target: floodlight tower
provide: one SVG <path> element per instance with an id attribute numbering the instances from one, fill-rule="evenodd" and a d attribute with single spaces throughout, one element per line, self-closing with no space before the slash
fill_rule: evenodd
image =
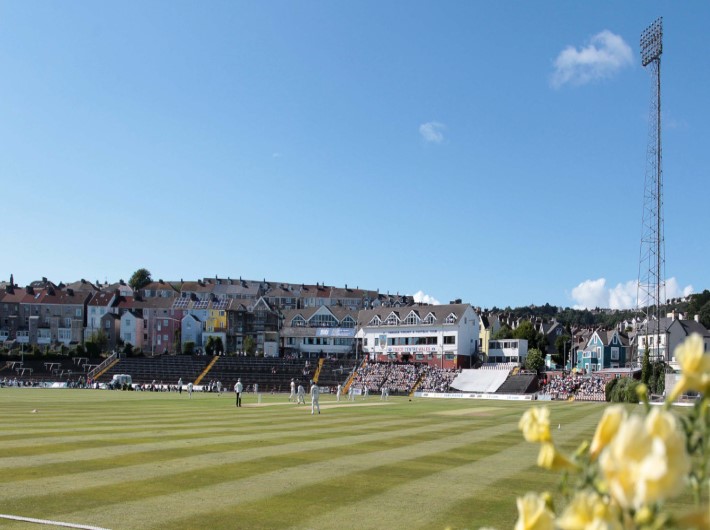
<path id="1" fill-rule="evenodd" d="M 639 275 L 637 295 L 637 307 L 644 308 L 646 319 L 646 346 L 651 360 L 660 356 L 661 324 L 661 304 L 665 302 L 665 250 L 663 208 L 662 149 L 661 138 L 661 88 L 660 71 L 662 48 L 662 17 L 658 19 L 641 33 L 640 42 L 642 65 L 649 68 L 652 83 L 649 119 L 649 128 L 642 225 L 642 233 L 639 264 Z M 655 353 L 651 351 L 649 336 L 655 336 Z"/>

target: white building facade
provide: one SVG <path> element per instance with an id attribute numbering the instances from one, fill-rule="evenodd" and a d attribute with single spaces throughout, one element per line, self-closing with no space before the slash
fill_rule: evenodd
<path id="1" fill-rule="evenodd" d="M 524 364 L 527 357 L 528 349 L 528 341 L 525 339 L 490 339 L 488 349 L 488 362 L 493 363 L 511 363 Z"/>
<path id="2" fill-rule="evenodd" d="M 446 305 L 417 305 L 394 308 L 386 307 L 359 311 L 357 337 L 361 341 L 363 354 L 368 355 L 369 359 L 375 361 L 421 362 L 444 368 L 469 368 L 472 364 L 472 358 L 477 354 L 480 329 L 479 319 L 470 304 L 450 304 Z"/>

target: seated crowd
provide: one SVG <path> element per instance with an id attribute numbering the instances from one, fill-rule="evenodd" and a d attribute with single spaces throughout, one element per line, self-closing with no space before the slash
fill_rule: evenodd
<path id="1" fill-rule="evenodd" d="M 549 395 L 554 399 L 565 400 L 573 397 L 578 400 L 593 401 L 605 401 L 605 383 L 602 379 L 592 376 L 584 376 L 570 375 L 562 376 L 558 375 L 553 377 L 546 382 L 541 384 L 540 390 L 540 394 Z"/>
<path id="2" fill-rule="evenodd" d="M 358 369 L 354 377 L 353 384 L 355 388 L 367 388 L 370 393 L 378 392 L 384 387 L 393 393 L 408 394 L 414 389 L 421 391 L 430 391 L 443 392 L 448 391 L 451 383 L 461 371 L 457 369 L 443 369 L 422 364 L 384 362 L 368 362 Z"/>
<path id="3" fill-rule="evenodd" d="M 458 369 L 445 369 L 433 367 L 426 367 L 424 376 L 418 390 L 424 391 L 445 392 L 449 391 L 452 382 L 461 371 Z"/>

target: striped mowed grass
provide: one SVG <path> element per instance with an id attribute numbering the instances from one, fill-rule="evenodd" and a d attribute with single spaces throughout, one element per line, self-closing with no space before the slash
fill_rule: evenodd
<path id="1" fill-rule="evenodd" d="M 321 397 L 322 414 L 310 415 L 310 407 L 288 403 L 286 395 L 262 395 L 262 403 L 247 393 L 242 408 L 235 407 L 233 394 L 188 394 L 83 390 L 23 389 L 1 388 L 2 424 L 0 435 L 0 513 L 114 529 L 333 529 L 373 529 L 512 528 L 516 518 L 515 497 L 529 491 L 555 490 L 558 477 L 535 467 L 537 447 L 524 442 L 516 424 L 529 403 L 489 401 L 397 398 L 382 403 L 377 396 L 351 403 L 326 395 Z M 555 442 L 564 450 L 571 451 L 583 440 L 591 437 L 604 405 L 587 403 L 551 403 Z M 0 519 L 0 528 L 17 529 L 39 528 L 37 524 Z"/>

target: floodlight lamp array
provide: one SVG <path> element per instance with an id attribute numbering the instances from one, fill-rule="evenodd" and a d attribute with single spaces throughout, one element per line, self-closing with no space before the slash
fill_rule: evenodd
<path id="1" fill-rule="evenodd" d="M 660 17 L 642 32 L 640 42 L 642 64 L 644 67 L 655 60 L 659 60 L 662 53 L 662 36 L 663 32 L 662 21 L 662 17 Z"/>

